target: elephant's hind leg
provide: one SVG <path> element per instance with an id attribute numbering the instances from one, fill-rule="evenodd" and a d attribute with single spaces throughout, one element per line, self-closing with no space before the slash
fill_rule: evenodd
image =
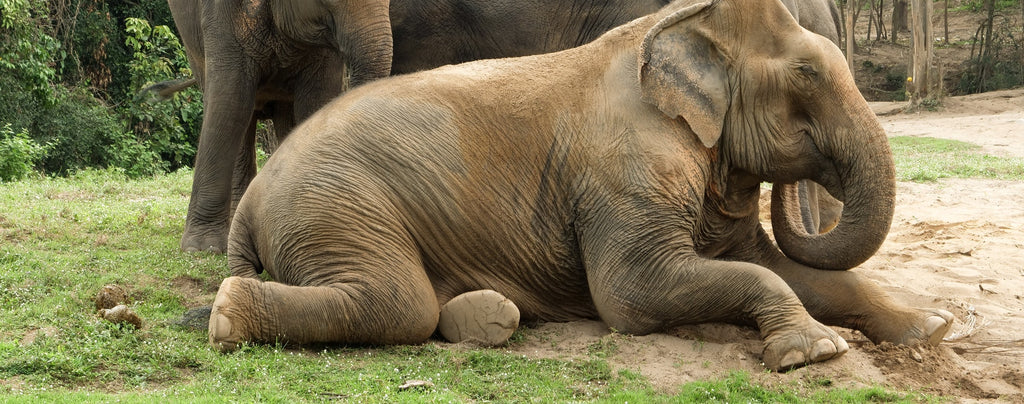
<path id="1" fill-rule="evenodd" d="M 518 326 L 521 314 L 515 304 L 496 291 L 490 290 L 478 290 L 460 294 L 442 306 L 439 319 L 438 328 L 441 334 L 451 342 L 472 342 L 487 346 L 495 346 L 503 344 L 509 339 Z"/>
<path id="2" fill-rule="evenodd" d="M 423 270 L 419 269 L 398 275 L 369 277 L 367 273 L 358 274 L 345 281 L 319 286 L 293 286 L 275 282 L 262 282 L 254 278 L 230 277 L 223 281 L 212 308 L 209 325 L 209 341 L 213 347 L 223 352 L 234 350 L 239 342 L 267 342 L 370 344 L 399 344 L 418 343 L 427 339 L 435 330 L 438 322 L 439 308 L 435 295 Z"/>

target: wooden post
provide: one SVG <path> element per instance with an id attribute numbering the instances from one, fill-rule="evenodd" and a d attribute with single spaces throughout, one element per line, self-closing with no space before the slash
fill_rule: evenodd
<path id="1" fill-rule="evenodd" d="M 847 0 L 847 6 L 845 26 L 845 37 L 847 62 L 852 76 L 855 76 L 855 71 L 853 58 L 855 49 L 854 28 L 855 9 L 857 0 Z"/>
<path id="2" fill-rule="evenodd" d="M 908 89 L 911 93 L 911 105 L 917 105 L 926 99 L 936 97 L 933 93 L 935 89 L 932 76 L 933 34 L 931 21 L 932 11 L 932 0 L 914 0 L 911 10 L 912 30 L 912 69 L 908 84 Z"/>

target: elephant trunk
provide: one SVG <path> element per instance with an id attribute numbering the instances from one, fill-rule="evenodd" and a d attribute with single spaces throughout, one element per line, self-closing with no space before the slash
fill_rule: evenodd
<path id="1" fill-rule="evenodd" d="M 362 6 L 355 15 L 350 16 L 339 32 L 340 40 L 343 44 L 350 83 L 349 87 L 353 87 L 373 80 L 386 77 L 390 75 L 393 56 L 393 41 L 387 1 L 373 6 Z"/>
<path id="2" fill-rule="evenodd" d="M 780 249 L 793 260 L 812 267 L 831 270 L 846 270 L 861 264 L 875 253 L 887 236 L 894 212 L 895 188 L 895 169 L 885 132 L 872 115 L 863 114 L 863 118 L 843 127 L 838 135 L 823 151 L 833 159 L 838 175 L 838 184 L 830 184 L 827 188 L 831 194 L 845 202 L 839 223 L 829 232 L 822 234 L 809 234 L 802 224 L 796 184 L 778 184 L 773 188 L 771 214 L 773 232 Z M 849 128 L 867 129 L 867 136 L 856 135 Z"/>

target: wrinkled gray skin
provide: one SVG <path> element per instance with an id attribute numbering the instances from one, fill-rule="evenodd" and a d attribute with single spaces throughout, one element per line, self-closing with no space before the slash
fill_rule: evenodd
<path id="1" fill-rule="evenodd" d="M 391 13 L 395 51 L 392 74 L 409 73 L 467 61 L 548 53 L 585 44 L 612 28 L 634 19 L 654 12 L 669 2 L 664 0 L 547 1 L 543 0 L 497 1 L 463 0 L 395 0 L 391 6 Z M 804 231 L 811 234 L 825 233 L 837 225 L 843 205 L 827 193 L 824 188 L 810 181 L 801 181 L 799 185 Z M 839 45 L 841 26 L 838 8 L 833 0 L 782 0 L 784 5 L 803 27 Z"/>
<path id="2" fill-rule="evenodd" d="M 854 271 L 824 271 L 792 261 L 774 246 L 758 221 L 759 183 L 775 182 L 787 215 L 797 201 L 787 184 L 803 179 L 815 180 L 846 203 L 840 223 L 824 237 L 835 251 L 791 246 L 826 265 L 856 266 L 871 256 L 886 237 L 894 209 L 895 171 L 884 131 L 858 91 L 839 49 L 826 39 L 801 29 L 778 1 L 725 0 L 708 5 L 685 0 L 612 31 L 588 45 L 556 53 L 512 59 L 478 61 L 377 81 L 348 92 L 299 126 L 268 161 L 242 198 L 232 225 L 228 257 L 233 276 L 222 282 L 210 319 L 210 343 L 228 351 L 243 341 L 362 344 L 421 343 L 437 329 L 440 308 L 456 296 L 476 290 L 495 290 L 515 305 L 524 320 L 560 321 L 597 317 L 620 332 L 646 334 L 682 324 L 721 321 L 754 324 L 764 339 L 764 363 L 776 370 L 837 357 L 849 349 L 845 341 L 824 323 L 857 329 L 875 342 L 938 343 L 954 319 L 947 311 L 907 308 Z M 266 271 L 274 282 L 259 281 L 259 271 Z"/>
<path id="3" fill-rule="evenodd" d="M 255 118 L 273 118 L 276 133 L 283 138 L 292 127 L 342 91 L 342 70 L 333 45 L 323 43 L 299 49 L 290 48 L 291 38 L 270 27 L 266 30 L 234 32 L 237 41 L 215 40 L 219 45 L 261 48 L 253 44 L 275 43 L 286 51 L 262 53 L 247 52 L 250 63 L 274 74 L 244 75 L 241 69 L 221 72 L 218 76 L 235 75 L 234 80 L 260 84 L 255 90 L 254 116 L 247 115 L 251 94 L 240 98 L 234 92 L 204 91 L 206 113 L 196 163 L 193 190 L 181 246 L 186 251 L 205 250 L 223 253 L 225 247 L 231 207 L 241 196 L 255 172 Z M 392 74 L 408 73 L 466 61 L 547 53 L 586 44 L 616 26 L 656 11 L 668 2 L 664 0 L 531 0 L 512 1 L 456 0 L 396 0 L 389 5 L 394 47 Z M 203 37 L 194 0 L 170 0 L 175 19 L 198 77 L 203 78 Z M 787 5 L 803 26 L 834 41 L 838 40 L 836 20 L 829 10 L 830 0 L 787 0 Z M 378 32 L 356 30 L 360 25 L 347 23 L 339 26 L 354 28 L 334 35 L 339 38 L 366 37 L 365 45 L 384 42 L 386 38 Z M 165 98 L 193 82 L 161 83 L 149 88 Z M 383 70 L 379 64 L 372 68 L 355 69 L 354 85 L 379 76 Z M 812 199 L 808 209 L 808 228 L 817 228 L 816 214 L 819 210 Z M 298 28 L 323 28 L 317 25 L 294 24 Z M 267 32 L 276 34 L 268 41 L 259 37 Z M 367 20 L 376 30 L 382 24 L 374 20 Z M 258 10 L 253 14 L 265 17 L 269 13 Z M 344 2 L 335 2 L 342 15 Z M 346 4 L 352 6 L 363 4 L 354 0 Z M 379 61 L 387 60 L 381 49 Z M 228 33 L 217 38 L 233 38 Z M 360 52 L 344 52 L 358 56 Z M 307 0 L 296 4 L 311 4 Z M 321 9 L 326 17 L 329 10 Z"/>
<path id="4" fill-rule="evenodd" d="M 225 251 L 231 209 L 256 171 L 254 145 L 257 118 L 273 118 L 275 127 L 286 133 L 295 123 L 303 120 L 341 92 L 346 80 L 358 84 L 389 75 L 393 51 L 387 0 L 251 0 L 233 1 L 168 0 L 169 5 L 194 74 L 204 94 L 204 118 L 197 151 L 192 193 L 181 243 L 183 251 Z"/>

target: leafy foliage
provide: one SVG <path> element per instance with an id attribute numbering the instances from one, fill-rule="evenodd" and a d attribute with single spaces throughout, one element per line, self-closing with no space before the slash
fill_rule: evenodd
<path id="1" fill-rule="evenodd" d="M 1024 39 L 1019 25 L 1006 15 L 994 15 L 995 19 L 983 21 L 976 32 L 972 45 L 970 58 L 965 62 L 966 68 L 961 76 L 958 85 L 958 92 L 965 94 L 977 93 L 1017 87 L 1024 84 L 1024 65 L 1020 64 L 1024 57 Z"/>
<path id="2" fill-rule="evenodd" d="M 132 177 L 149 175 L 190 165 L 194 157 L 202 108 L 198 89 L 188 89 L 165 103 L 144 103 L 134 99 L 139 89 L 152 83 L 191 75 L 182 47 L 169 26 L 170 14 L 165 1 L 116 2 L 103 0 L 0 0 L 0 125 L 9 124 L 13 132 L 26 135 L 37 144 L 46 144 L 44 155 L 35 159 L 35 169 L 51 174 L 65 175 L 89 167 L 115 167 Z M 151 27 L 148 20 L 134 17 L 152 18 L 163 23 Z"/>
<path id="3" fill-rule="evenodd" d="M 194 158 L 202 110 L 201 95 L 197 88 L 192 87 L 174 95 L 168 102 L 148 102 L 141 100 L 141 95 L 125 105 L 123 111 L 133 132 L 139 136 L 140 142 L 145 145 L 145 149 L 159 155 L 165 169 L 174 170 L 190 164 Z M 132 88 L 144 88 L 157 82 L 192 75 L 183 47 L 169 27 L 161 25 L 151 27 L 145 19 L 127 18 L 125 24 L 126 38 L 125 42 L 134 52 L 129 65 L 130 83 Z"/>
<path id="4" fill-rule="evenodd" d="M 15 133 L 11 128 L 9 123 L 0 129 L 0 181 L 10 181 L 23 179 L 32 172 L 35 162 L 42 158 L 47 148 L 36 143 L 23 131 Z"/>
<path id="5" fill-rule="evenodd" d="M 46 3 L 42 0 L 0 0 L 0 64 L 0 75 L 15 77 L 13 91 L 28 91 L 48 104 L 54 102 L 52 85 L 56 72 L 52 62 L 58 53 L 59 43 L 43 29 L 49 22 L 46 16 Z"/>

